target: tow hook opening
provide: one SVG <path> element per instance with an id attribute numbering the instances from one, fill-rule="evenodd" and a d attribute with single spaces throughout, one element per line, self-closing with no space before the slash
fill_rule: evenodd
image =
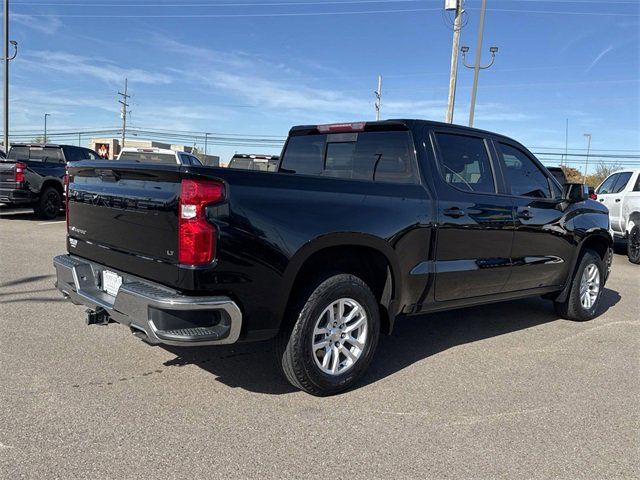
<path id="1" fill-rule="evenodd" d="M 107 312 L 103 308 L 99 307 L 95 310 L 89 309 L 86 310 L 86 325 L 108 325 L 111 320 Z"/>

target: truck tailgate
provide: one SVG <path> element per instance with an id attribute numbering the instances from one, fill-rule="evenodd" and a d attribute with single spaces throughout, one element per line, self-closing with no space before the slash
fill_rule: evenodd
<path id="1" fill-rule="evenodd" d="M 177 209 L 180 186 L 180 167 L 118 163 L 112 162 L 79 163 L 69 168 L 69 207 L 68 228 L 70 253 L 75 254 L 118 269 L 145 277 L 154 276 L 162 269 L 162 278 L 174 279 L 178 276 L 177 262 L 178 226 Z"/>
<path id="2" fill-rule="evenodd" d="M 4 160 L 0 160 L 0 182 L 14 182 L 15 178 L 15 161 L 3 159 Z"/>

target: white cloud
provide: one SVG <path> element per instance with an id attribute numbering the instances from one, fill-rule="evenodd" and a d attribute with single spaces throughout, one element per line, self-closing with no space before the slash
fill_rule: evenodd
<path id="1" fill-rule="evenodd" d="M 172 83 L 172 78 L 163 73 L 135 68 L 128 68 L 122 67 L 111 61 L 100 57 L 86 57 L 58 51 L 36 51 L 21 58 L 21 62 L 36 68 L 40 71 L 45 70 L 55 71 L 73 77 L 91 77 L 111 84 L 120 85 L 126 77 L 131 83 L 146 84 L 167 84 Z"/>
<path id="2" fill-rule="evenodd" d="M 59 18 L 54 16 L 50 17 L 38 17 L 26 14 L 11 13 L 11 20 L 17 24 L 33 29 L 45 34 L 54 34 L 63 26 L 62 22 Z"/>
<path id="3" fill-rule="evenodd" d="M 587 72 L 591 70 L 603 57 L 611 51 L 614 49 L 613 45 L 609 45 L 609 46 L 600 52 L 594 59 L 591 63 L 586 70 Z"/>

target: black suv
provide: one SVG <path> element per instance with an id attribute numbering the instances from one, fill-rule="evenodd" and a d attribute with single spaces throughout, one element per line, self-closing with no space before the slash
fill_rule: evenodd
<path id="1" fill-rule="evenodd" d="M 7 158 L 0 159 L 0 202 L 13 206 L 24 205 L 32 206 L 36 214 L 45 219 L 54 219 L 62 209 L 64 189 L 63 184 L 66 163 L 84 160 L 96 160 L 100 158 L 96 152 L 87 148 L 68 145 L 40 144 L 26 144 L 16 143 L 11 145 Z"/>

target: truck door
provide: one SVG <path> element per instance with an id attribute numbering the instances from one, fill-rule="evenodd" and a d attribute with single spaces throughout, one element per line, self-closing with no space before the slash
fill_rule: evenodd
<path id="1" fill-rule="evenodd" d="M 495 294 L 500 292 L 508 278 L 511 266 L 510 255 L 513 238 L 514 217 L 510 197 L 498 195 L 498 182 L 487 139 L 480 135 L 466 132 L 452 133 L 435 132 L 432 138 L 436 147 L 438 174 L 434 180 L 438 195 L 437 212 L 438 222 L 435 261 L 435 301 L 446 301 Z"/>
<path id="2" fill-rule="evenodd" d="M 622 224 L 622 205 L 627 185 L 632 177 L 632 172 L 621 172 L 619 174 L 615 184 L 614 184 L 608 207 L 609 209 L 609 215 L 611 226 L 614 231 L 622 233 L 624 232 L 624 228 Z"/>
<path id="3" fill-rule="evenodd" d="M 613 192 L 618 179 L 620 174 L 618 173 L 614 173 L 605 179 L 602 183 L 597 189 L 595 193 L 597 194 L 597 200 L 608 208 L 610 212 L 614 202 L 614 196 Z M 612 228 L 616 233 L 621 234 L 612 223 Z M 611 213 L 610 215 L 610 222 L 611 220 Z"/>
<path id="4" fill-rule="evenodd" d="M 567 234 L 562 224 L 564 217 L 562 192 L 549 174 L 530 153 L 516 143 L 500 140 L 494 143 L 502 171 L 514 205 L 515 227 L 513 247 L 511 253 L 513 269 L 504 291 L 513 291 L 562 285 L 575 251 L 571 236 Z"/>

